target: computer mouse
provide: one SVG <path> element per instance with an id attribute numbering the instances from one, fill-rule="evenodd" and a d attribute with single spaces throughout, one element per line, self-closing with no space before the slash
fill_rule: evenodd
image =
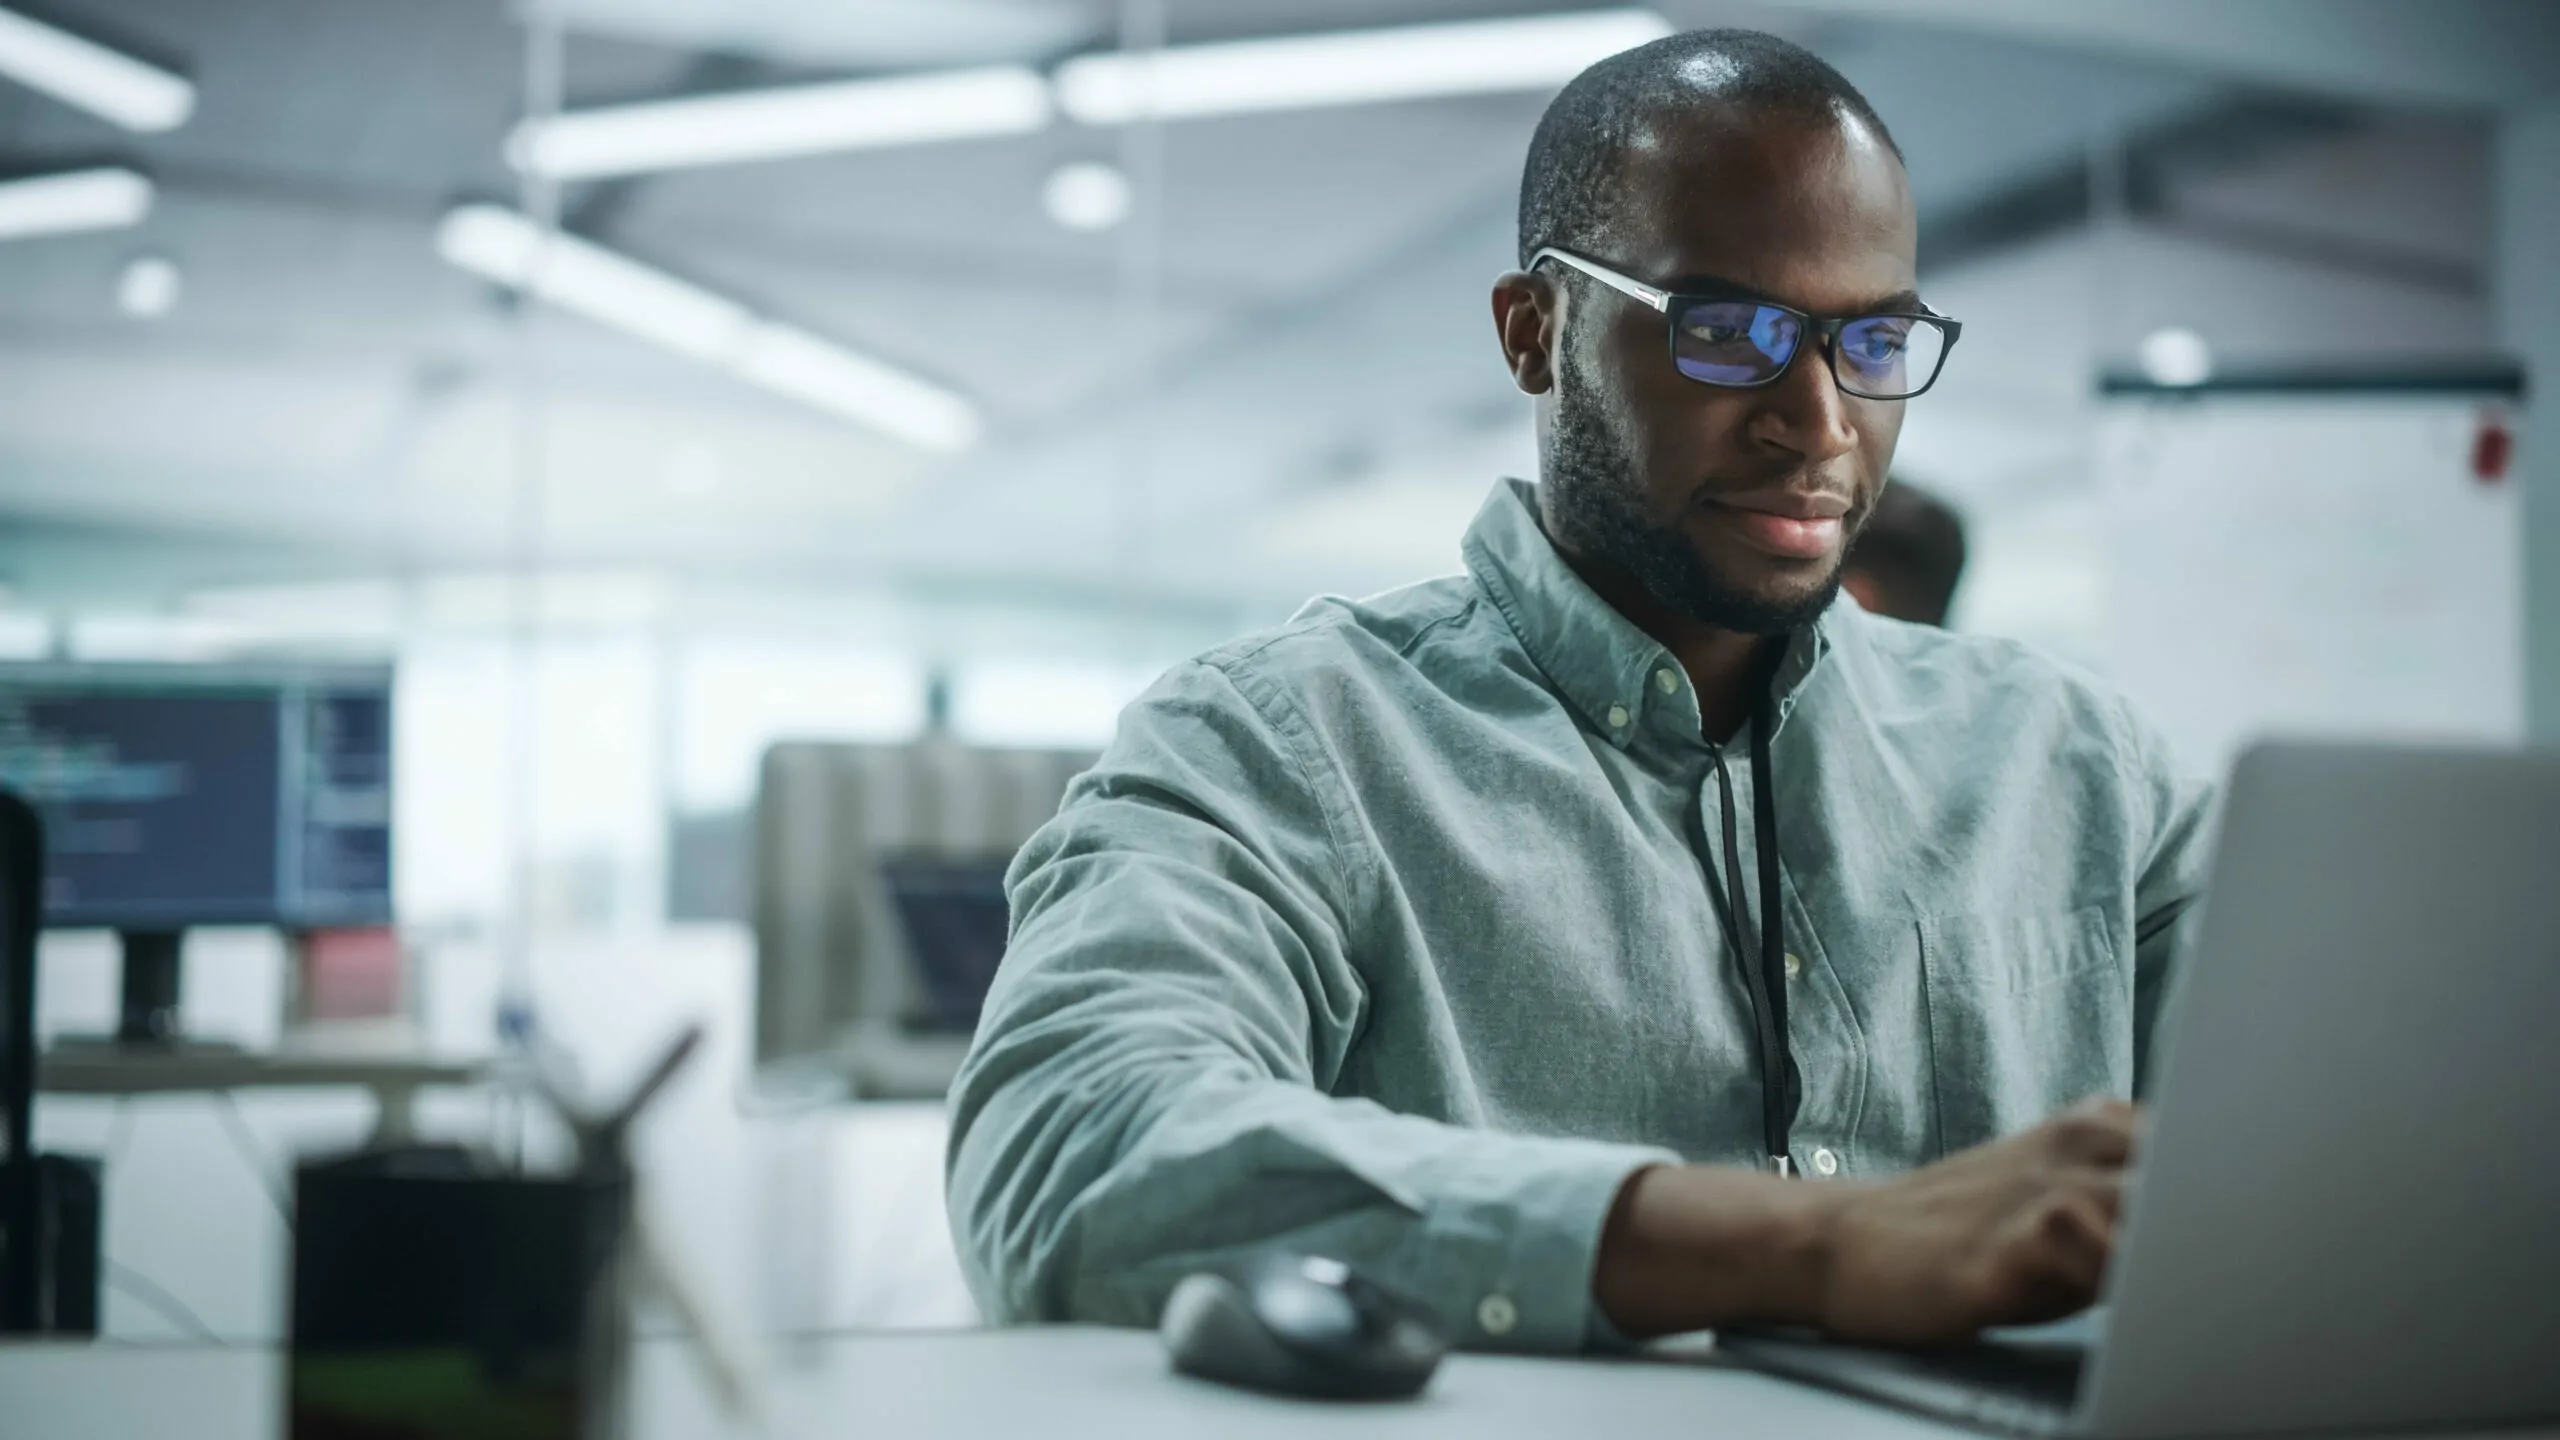
<path id="1" fill-rule="evenodd" d="M 1187 1276 L 1172 1290 L 1162 1314 L 1160 1331 L 1176 1370 L 1210 1380 L 1290 1396 L 1345 1399 L 1388 1399 L 1412 1396 L 1424 1388 L 1448 1349 L 1448 1341 L 1422 1304 L 1359 1276 L 1337 1259 L 1281 1254 L 1249 1264 L 1232 1273 L 1201 1272 Z"/>

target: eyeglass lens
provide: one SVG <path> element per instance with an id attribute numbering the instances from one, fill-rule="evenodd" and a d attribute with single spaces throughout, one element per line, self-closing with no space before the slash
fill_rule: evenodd
<path id="1" fill-rule="evenodd" d="M 1707 301 L 1689 304 L 1673 326 L 1675 361 L 1684 375 L 1708 384 L 1749 387 L 1770 381 L 1784 369 L 1802 342 L 1804 321 L 1783 308 L 1743 301 Z M 1858 318 L 1841 327 L 1837 341 L 1835 372 L 1844 389 L 1869 398 L 1900 398 L 1926 386 L 1937 372 L 1946 347 L 1945 330 L 1925 320 L 1891 315 Z"/>

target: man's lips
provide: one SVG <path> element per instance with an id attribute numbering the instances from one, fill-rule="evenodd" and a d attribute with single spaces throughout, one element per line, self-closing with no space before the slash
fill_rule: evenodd
<path id="1" fill-rule="evenodd" d="M 1706 504 L 1716 517 L 1751 545 L 1773 555 L 1790 559 L 1819 559 L 1833 552 L 1839 543 L 1850 504 L 1847 498 L 1831 492 L 1772 489 L 1711 498 Z"/>

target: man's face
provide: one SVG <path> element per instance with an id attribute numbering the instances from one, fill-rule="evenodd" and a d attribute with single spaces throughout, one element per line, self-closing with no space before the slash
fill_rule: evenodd
<path id="1" fill-rule="evenodd" d="M 1567 553 L 1617 568 L 1678 615 L 1745 634 L 1784 632 L 1817 616 L 1836 595 L 1844 552 L 1881 492 L 1906 402 L 1863 400 L 1837 388 L 1822 345 L 1810 335 L 1780 380 L 1756 389 L 1723 389 L 1687 379 L 1672 366 L 1665 315 L 1551 262 L 1540 270 L 1560 289 L 1562 325 L 1547 327 L 1553 348 L 1541 424 L 1544 519 Z M 1589 257 L 1648 283 L 1682 293 L 1734 293 L 1832 317 L 1911 307 L 1916 227 L 1901 164 L 1877 138 L 1853 121 L 1732 121 L 1709 114 L 1659 130 L 1624 159 L 1615 252 Z"/>

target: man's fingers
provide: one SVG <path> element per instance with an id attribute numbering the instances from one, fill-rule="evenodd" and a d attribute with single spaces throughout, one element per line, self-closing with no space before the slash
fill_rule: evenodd
<path id="1" fill-rule="evenodd" d="M 2087 1201 L 2093 1213 L 2103 1217 L 2106 1237 L 2111 1241 L 2114 1228 L 2121 1217 L 2126 1187 L 2124 1170 L 2088 1165 L 2067 1176 L 2068 1193 Z"/>
<path id="2" fill-rule="evenodd" d="M 2037 1229 L 2041 1238 L 2056 1250 L 2076 1256 L 2093 1256 L 2101 1266 L 2112 1248 L 2118 1202 L 2094 1188 L 2055 1196 L 2047 1201 Z"/>
<path id="3" fill-rule="evenodd" d="M 2112 1207 L 2093 1190 L 2052 1195 L 2034 1208 L 2005 1269 L 2010 1277 L 2004 1318 L 2013 1322 L 2033 1322 L 2073 1313 L 2095 1300 L 2112 1247 L 2114 1220 Z"/>
<path id="4" fill-rule="evenodd" d="M 2046 1124 L 2054 1151 L 2067 1160 L 2110 1167 L 2122 1167 L 2131 1159 L 2139 1116 L 2137 1109 L 2127 1102 L 2106 1097 L 2097 1097 L 2070 1108 Z"/>
<path id="5" fill-rule="evenodd" d="M 1949 1338 L 1990 1325 L 2046 1320 L 2073 1313 L 2095 1300 L 2114 1249 L 2141 1112 L 2126 1102 L 2101 1099 L 2075 1107 L 2032 1131 L 1976 1148 L 1869 1191 L 1830 1285 L 1846 1300 L 1826 1322 L 1871 1338 Z M 1863 1280 L 1881 1292 L 1859 1292 Z"/>

